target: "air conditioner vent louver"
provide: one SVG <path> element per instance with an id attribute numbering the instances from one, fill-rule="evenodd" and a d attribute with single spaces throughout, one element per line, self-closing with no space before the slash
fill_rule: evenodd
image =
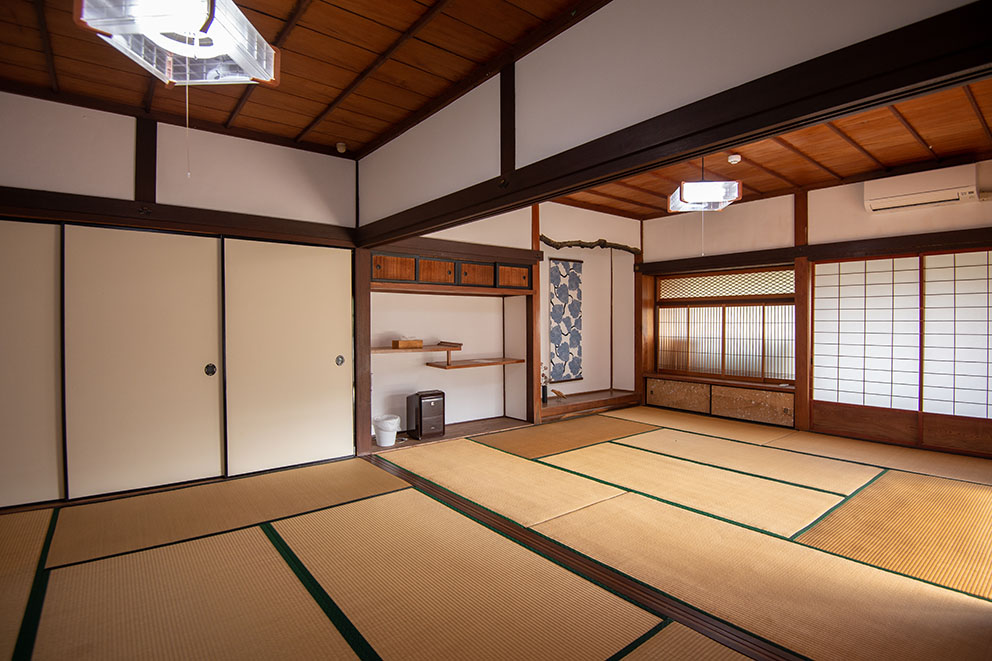
<path id="1" fill-rule="evenodd" d="M 864 183 L 864 202 L 866 210 L 872 213 L 904 210 L 974 201 L 979 199 L 977 188 L 977 166 L 972 164 L 870 181 Z"/>

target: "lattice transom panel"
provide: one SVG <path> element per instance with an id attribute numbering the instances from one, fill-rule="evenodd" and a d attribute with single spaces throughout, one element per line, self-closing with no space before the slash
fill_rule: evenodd
<path id="1" fill-rule="evenodd" d="M 658 300 L 669 299 L 714 298 L 791 294 L 795 293 L 795 275 L 792 269 L 739 273 L 719 274 L 658 279 Z"/>

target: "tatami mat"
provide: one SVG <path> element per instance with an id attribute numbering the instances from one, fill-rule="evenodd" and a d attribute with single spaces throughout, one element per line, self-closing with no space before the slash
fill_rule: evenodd
<path id="1" fill-rule="evenodd" d="M 354 659 L 355 654 L 260 529 L 254 528 L 55 570 L 51 573 L 33 659 L 230 659 L 269 658 Z"/>
<path id="2" fill-rule="evenodd" d="M 882 469 L 825 458 L 809 456 L 783 450 L 731 441 L 696 434 L 665 429 L 620 440 L 623 444 L 704 463 L 846 495 L 851 493 L 880 473 Z"/>
<path id="3" fill-rule="evenodd" d="M 38 510 L 0 516 L 0 596 L 0 658 L 9 660 L 14 649 L 36 572 L 52 514 L 52 510 Z"/>
<path id="4" fill-rule="evenodd" d="M 639 405 L 638 407 L 609 411 L 601 415 L 609 416 L 649 424 L 759 444 L 763 444 L 790 433 L 792 429 L 748 422 L 731 420 L 709 416 Z"/>
<path id="5" fill-rule="evenodd" d="M 655 426 L 622 419 L 597 415 L 592 415 L 567 420 L 522 428 L 478 437 L 478 442 L 527 458 L 534 458 L 562 452 L 593 444 L 616 439 L 656 429 Z"/>
<path id="6" fill-rule="evenodd" d="M 639 646 L 628 655 L 623 657 L 624 661 L 745 661 L 748 657 L 718 643 L 677 622 L 673 622 L 643 644 Z"/>
<path id="7" fill-rule="evenodd" d="M 52 567 L 160 545 L 230 530 L 406 487 L 405 482 L 360 459 L 352 459 L 197 486 L 65 508 L 61 510 L 47 564 Z"/>
<path id="8" fill-rule="evenodd" d="M 620 490 L 467 440 L 459 439 L 391 452 L 383 458 L 525 526 L 532 525 L 620 494 Z"/>
<path id="9" fill-rule="evenodd" d="M 659 622 L 658 618 L 419 493 L 409 490 L 278 522 L 273 526 L 383 659 L 474 659 L 593 659 L 600 661 L 619 651 Z"/>
<path id="10" fill-rule="evenodd" d="M 947 479 L 890 471 L 798 538 L 797 541 L 864 562 L 987 598 L 992 600 L 992 487 Z"/>
<path id="11" fill-rule="evenodd" d="M 797 653 L 817 659 L 988 660 L 992 651 L 992 607 L 991 603 L 700 515 L 635 494 L 626 494 L 538 525 L 536 530 L 694 606 Z"/>
<path id="12" fill-rule="evenodd" d="M 815 521 L 821 515 L 841 501 L 843 497 L 697 464 L 611 443 L 605 443 L 546 458 L 545 462 L 605 481 L 626 489 L 642 492 L 668 501 L 782 536 L 789 537 Z"/>
<path id="13" fill-rule="evenodd" d="M 901 470 L 992 485 L 992 460 L 859 440 L 808 432 L 793 432 L 783 437 L 772 441 L 769 446 Z"/>

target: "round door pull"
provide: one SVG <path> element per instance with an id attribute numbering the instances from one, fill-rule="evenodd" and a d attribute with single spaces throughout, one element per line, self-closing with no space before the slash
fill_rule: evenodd
<path id="1" fill-rule="evenodd" d="M 345 360 L 344 356 L 342 355 L 338 355 L 335 360 L 336 365 L 340 366 L 344 364 Z"/>
<path id="2" fill-rule="evenodd" d="M 209 363 L 205 366 L 204 371 L 207 376 L 212 376 L 216 374 L 217 370 L 216 365 L 212 363 Z"/>

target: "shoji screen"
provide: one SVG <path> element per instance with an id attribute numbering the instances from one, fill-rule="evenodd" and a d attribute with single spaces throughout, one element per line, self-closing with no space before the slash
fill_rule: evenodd
<path id="1" fill-rule="evenodd" d="M 816 264 L 814 289 L 813 396 L 815 400 L 899 409 L 918 410 L 919 399 L 919 258 L 901 258 Z"/>
<path id="2" fill-rule="evenodd" d="M 925 317 L 923 410 L 927 412 L 986 418 L 992 418 L 992 375 L 988 369 L 992 360 L 990 354 L 990 322 L 992 311 L 989 295 L 992 275 L 990 251 L 925 256 Z"/>

